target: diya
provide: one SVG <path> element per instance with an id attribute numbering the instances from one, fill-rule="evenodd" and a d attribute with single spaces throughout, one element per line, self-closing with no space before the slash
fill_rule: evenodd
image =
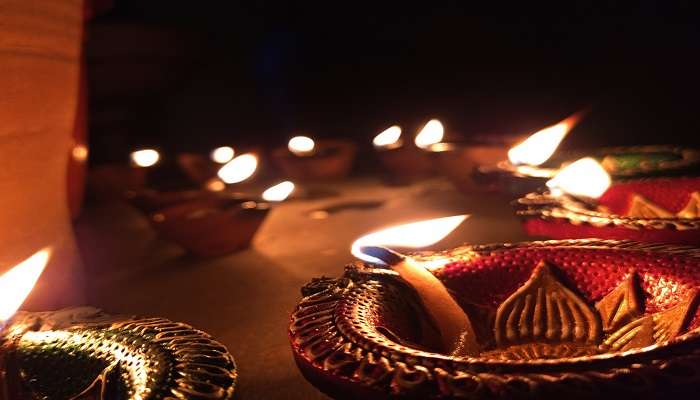
<path id="1" fill-rule="evenodd" d="M 237 375 L 235 362 L 225 347 L 205 333 L 185 324 L 172 322 L 162 318 L 149 318 L 109 316 L 94 308 L 80 307 L 52 312 L 29 313 L 20 311 L 13 319 L 2 337 L 2 398 L 15 400 L 30 399 L 169 399 L 229 399 L 233 396 Z"/>
<path id="2" fill-rule="evenodd" d="M 700 178 L 653 178 L 616 182 L 612 184 L 603 177 L 603 186 L 592 190 L 597 191 L 594 197 L 574 188 L 558 190 L 556 181 L 547 185 L 554 187 L 548 191 L 531 193 L 514 202 L 517 214 L 523 219 L 524 228 L 529 235 L 553 238 L 576 238 L 595 237 L 611 239 L 630 239 L 640 241 L 699 245 L 700 241 Z M 570 185 L 574 183 L 589 185 L 595 186 L 595 169 L 590 168 L 567 177 Z M 580 161 L 561 171 L 572 171 Z M 568 182 L 563 182 L 564 188 Z"/>
<path id="3" fill-rule="evenodd" d="M 391 173 L 391 177 L 401 180 L 410 180 L 426 176 L 435 170 L 428 154 L 422 150 L 441 141 L 444 134 L 444 128 L 439 120 L 434 119 L 427 122 L 417 135 L 412 143 L 404 143 L 402 137 L 402 129 L 395 125 L 388 128 L 374 137 L 373 144 L 378 157 L 386 169 Z"/>
<path id="4" fill-rule="evenodd" d="M 700 251 L 696 248 L 593 239 L 468 246 L 446 251 L 405 256 L 380 247 L 365 247 L 361 251 L 388 266 L 358 262 L 347 266 L 343 277 L 315 279 L 302 289 L 302 299 L 290 318 L 289 336 L 295 360 L 304 376 L 322 391 L 336 399 L 418 398 L 422 399 L 609 398 L 626 395 L 636 399 L 695 395 L 700 384 L 700 315 L 698 305 L 700 282 Z"/>
<path id="5" fill-rule="evenodd" d="M 154 149 L 141 149 L 131 153 L 130 157 L 131 159 L 129 164 L 110 163 L 110 164 L 99 165 L 91 168 L 88 177 L 88 186 L 90 193 L 100 200 L 120 199 L 124 193 L 130 190 L 138 190 L 146 185 L 149 171 L 159 163 L 160 159 L 160 153 Z"/>
<path id="6" fill-rule="evenodd" d="M 356 152 L 356 146 L 353 142 L 337 139 L 331 139 L 315 141 L 305 136 L 298 136 L 291 139 L 286 148 L 282 147 L 274 149 L 272 153 L 272 160 L 284 175 L 295 181 L 305 182 L 330 180 L 342 178 L 348 175 L 352 167 Z"/>

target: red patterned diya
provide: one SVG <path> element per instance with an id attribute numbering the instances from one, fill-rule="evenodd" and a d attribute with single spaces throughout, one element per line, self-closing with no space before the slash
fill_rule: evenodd
<path id="1" fill-rule="evenodd" d="M 273 161 L 286 177 L 299 182 L 332 180 L 342 178 L 348 175 L 352 167 L 356 152 L 356 145 L 352 142 L 338 139 L 328 140 L 311 141 L 311 150 L 301 150 L 294 153 L 285 147 L 275 148 L 272 153 Z"/>
<path id="2" fill-rule="evenodd" d="M 341 279 L 318 278 L 302 289 L 303 298 L 291 316 L 289 334 L 295 360 L 305 377 L 322 391 L 337 399 L 413 398 L 417 399 L 608 398 L 625 395 L 637 399 L 695 395 L 700 384 L 700 313 L 697 306 L 700 286 L 700 252 L 697 248 L 644 244 L 628 241 L 574 240 L 459 247 L 449 251 L 411 256 L 417 263 L 444 260 L 432 273 L 451 294 L 469 321 L 472 345 L 461 355 L 449 355 L 435 345 L 435 327 L 449 321 L 433 321 L 415 286 L 408 286 L 395 270 L 381 269 L 359 261 L 349 266 Z"/>
<path id="3" fill-rule="evenodd" d="M 235 195 L 221 195 L 214 197 L 204 197 L 172 205 L 159 210 L 151 215 L 150 221 L 158 233 L 163 237 L 181 246 L 197 256 L 206 257 L 219 256 L 243 249 L 249 246 L 255 234 L 266 217 L 270 207 L 269 203 L 240 198 Z"/>
<path id="4" fill-rule="evenodd" d="M 700 245 L 700 178 L 658 178 L 619 182 L 613 184 L 596 202 L 584 201 L 570 195 L 553 196 L 550 192 L 541 193 L 531 193 L 516 201 L 517 214 L 523 218 L 524 229 L 531 235 L 548 237 L 558 239 L 596 237 L 610 239 L 629 239 L 647 242 L 659 242 Z"/>

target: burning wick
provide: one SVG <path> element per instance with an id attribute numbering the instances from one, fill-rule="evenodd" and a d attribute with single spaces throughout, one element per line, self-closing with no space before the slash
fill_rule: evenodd
<path id="1" fill-rule="evenodd" d="M 262 194 L 262 198 L 267 201 L 274 202 L 279 202 L 283 201 L 294 191 L 295 187 L 294 183 L 290 181 L 284 181 L 269 188 L 265 190 Z"/>
<path id="2" fill-rule="evenodd" d="M 376 148 L 381 149 L 391 149 L 401 147 L 403 143 L 402 142 L 401 137 L 402 131 L 400 127 L 395 125 L 388 128 L 374 137 L 373 144 Z"/>
<path id="3" fill-rule="evenodd" d="M 143 150 L 138 150 L 131 153 L 131 158 L 133 165 L 144 168 L 146 167 L 150 167 L 158 163 L 160 159 L 160 155 L 158 151 L 153 149 L 141 149 Z"/>
<path id="4" fill-rule="evenodd" d="M 33 255 L 15 266 L 0 277 L 0 327 L 4 327 L 7 321 L 14 315 L 31 291 L 44 269 L 50 257 L 51 252 L 51 248 L 46 248 L 37 252 Z"/>
<path id="5" fill-rule="evenodd" d="M 305 136 L 297 136 L 290 139 L 288 143 L 288 147 L 289 151 L 298 156 L 308 156 L 313 155 L 315 147 L 315 143 L 313 139 Z"/>
<path id="6" fill-rule="evenodd" d="M 219 164 L 225 164 L 234 158 L 235 152 L 233 148 L 229 146 L 223 146 L 215 149 L 211 152 L 210 156 L 211 160 Z"/>
<path id="7" fill-rule="evenodd" d="M 569 132 L 578 122 L 585 115 L 586 111 L 579 111 L 558 123 L 534 133 L 522 142 L 508 150 L 508 157 L 511 164 L 516 165 L 522 165 L 539 166 L 548 160 L 554 153 L 559 145 Z"/>
<path id="8" fill-rule="evenodd" d="M 257 168 L 258 162 L 257 156 L 251 153 L 247 153 L 242 155 L 241 155 L 234 158 L 222 167 L 217 174 L 221 180 L 228 184 L 232 184 L 241 182 L 251 177 L 255 172 Z"/>
<path id="9" fill-rule="evenodd" d="M 381 246 L 385 244 L 389 244 L 406 247 L 424 247 L 438 242 L 450 233 L 468 217 L 467 215 L 452 216 L 397 226 L 364 236 L 353 243 L 352 253 L 362 259 L 367 261 L 386 265 L 399 274 L 401 278 L 415 290 L 427 317 L 430 327 L 423 327 L 425 337 L 430 338 L 430 328 L 437 330 L 438 344 L 443 352 L 453 355 L 473 355 L 478 353 L 479 348 L 473 328 L 467 316 L 440 281 L 427 268 L 448 263 L 448 259 L 438 259 L 434 262 L 418 260 Z"/>
<path id="10" fill-rule="evenodd" d="M 611 178 L 604 168 L 593 158 L 587 157 L 578 160 L 564 168 L 545 184 L 550 188 L 551 195 L 556 196 L 560 196 L 564 193 L 588 199 L 596 199 L 604 194 L 611 184 Z"/>
<path id="11" fill-rule="evenodd" d="M 441 122 L 437 119 L 433 119 L 428 121 L 415 138 L 414 142 L 416 146 L 422 149 L 426 149 L 433 145 L 442 141 L 444 134 L 444 128 Z"/>

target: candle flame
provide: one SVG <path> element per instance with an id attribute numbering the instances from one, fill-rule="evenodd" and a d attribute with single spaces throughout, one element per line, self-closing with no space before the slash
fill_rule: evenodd
<path id="1" fill-rule="evenodd" d="M 222 167 L 219 170 L 217 175 L 227 184 L 239 183 L 247 179 L 253 175 L 257 169 L 258 161 L 257 156 L 251 153 L 245 153 L 234 158 Z"/>
<path id="2" fill-rule="evenodd" d="M 554 153 L 564 138 L 583 116 L 584 112 L 578 112 L 556 124 L 543 129 L 533 134 L 526 139 L 510 149 L 508 152 L 508 157 L 511 164 L 515 165 L 528 164 L 526 165 L 536 166 L 540 165 L 547 161 Z"/>
<path id="3" fill-rule="evenodd" d="M 262 195 L 262 198 L 267 201 L 272 201 L 277 202 L 284 201 L 293 191 L 295 187 L 294 183 L 290 181 L 284 181 L 269 188 L 264 191 Z"/>
<path id="4" fill-rule="evenodd" d="M 611 183 L 611 179 L 609 175 L 601 165 L 597 161 L 588 157 L 580 159 L 564 168 L 553 178 L 546 183 L 554 196 L 560 195 L 564 192 L 573 195 L 583 196 L 591 198 L 598 198 L 607 190 Z"/>
<path id="5" fill-rule="evenodd" d="M 143 150 L 138 150 L 131 153 L 131 159 L 134 165 L 141 167 L 149 167 L 155 165 L 160 160 L 160 155 L 158 151 L 153 149 L 141 149 Z"/>
<path id="6" fill-rule="evenodd" d="M 351 253 L 358 258 L 371 263 L 380 264 L 384 264 L 384 262 L 376 258 L 363 253 L 360 249 L 365 246 L 390 246 L 406 248 L 420 248 L 432 245 L 443 239 L 461 224 L 465 220 L 470 216 L 467 215 L 453 216 L 433 219 L 410 223 L 391 227 L 362 236 L 353 243 L 351 249 Z"/>
<path id="7" fill-rule="evenodd" d="M 46 248 L 37 252 L 33 255 L 15 266 L 0 277 L 0 323 L 4 323 L 12 317 L 19 308 L 31 291 L 44 269 L 51 255 L 51 248 Z"/>
<path id="8" fill-rule="evenodd" d="M 314 140 L 308 137 L 304 136 L 297 136 L 290 139 L 288 143 L 288 149 L 293 153 L 297 155 L 307 155 L 313 152 L 315 145 Z"/>
<path id="9" fill-rule="evenodd" d="M 229 146 L 223 146 L 215 149 L 211 152 L 210 156 L 211 160 L 217 163 L 221 164 L 225 164 L 234 158 L 235 152 L 233 148 Z"/>
<path id="10" fill-rule="evenodd" d="M 391 147 L 400 146 L 400 139 L 402 132 L 401 127 L 395 125 L 388 128 L 374 137 L 373 142 L 374 146 L 379 147 Z"/>
<path id="11" fill-rule="evenodd" d="M 442 141 L 444 134 L 444 128 L 441 122 L 437 119 L 433 119 L 428 121 L 415 138 L 415 143 L 417 147 L 422 148 L 427 148 L 432 145 L 438 143 Z"/>

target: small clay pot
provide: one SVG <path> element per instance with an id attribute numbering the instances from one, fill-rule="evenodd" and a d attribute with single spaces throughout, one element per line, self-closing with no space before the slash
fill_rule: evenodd
<path id="1" fill-rule="evenodd" d="M 88 179 L 88 189 L 91 195 L 100 200 L 105 201 L 121 199 L 127 191 L 137 191 L 141 189 L 146 185 L 147 179 L 148 168 L 144 168 L 136 167 L 114 163 L 96 166 L 89 170 Z"/>
<path id="2" fill-rule="evenodd" d="M 410 180 L 427 176 L 431 174 L 434 170 L 433 165 L 428 154 L 424 151 L 411 144 L 390 148 L 375 148 L 377 156 L 390 174 L 395 177 L 405 180 Z"/>
<path id="3" fill-rule="evenodd" d="M 305 156 L 296 155 L 292 153 L 285 147 L 280 147 L 273 150 L 272 155 L 273 162 L 282 172 L 284 176 L 294 181 L 304 182 L 313 181 L 323 181 L 339 179 L 347 176 L 352 168 L 356 152 L 356 145 L 352 142 L 344 140 L 316 140 L 315 152 L 311 155 Z"/>
<path id="4" fill-rule="evenodd" d="M 220 197 L 218 198 L 201 198 L 173 205 L 160 210 L 152 214 L 150 220 L 153 226 L 162 237 L 183 247 L 193 254 L 202 257 L 213 257 L 223 255 L 249 247 L 253 237 L 264 220 L 269 210 L 269 203 L 238 199 Z"/>

